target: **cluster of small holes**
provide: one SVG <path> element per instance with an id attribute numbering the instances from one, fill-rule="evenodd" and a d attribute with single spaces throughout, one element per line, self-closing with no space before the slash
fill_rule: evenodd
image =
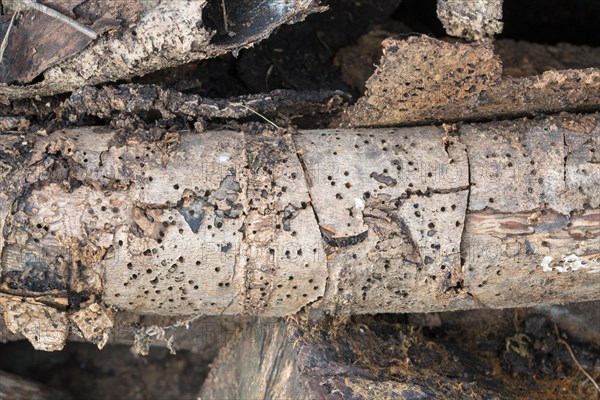
<path id="1" fill-rule="evenodd" d="M 355 198 L 369 199 L 382 193 L 397 192 L 397 189 L 390 189 L 396 187 L 406 187 L 408 193 L 418 187 L 434 187 L 440 179 L 446 179 L 435 165 L 427 165 L 426 163 L 410 159 L 416 154 L 414 148 L 422 145 L 409 136 L 398 137 L 396 131 L 392 131 L 389 138 L 363 132 L 355 132 L 354 153 L 369 154 L 377 149 L 383 153 L 392 152 L 396 157 L 383 157 L 384 161 L 378 169 L 367 172 L 351 169 L 341 169 L 323 176 L 324 182 L 330 186 L 334 187 L 333 194 L 335 201 L 353 202 Z M 329 137 L 336 140 L 329 142 L 335 147 L 331 153 L 333 157 L 342 156 L 347 149 L 347 145 L 341 142 L 338 133 L 328 133 Z M 361 194 L 357 193 L 353 183 L 353 179 L 367 183 L 372 187 Z M 432 152 L 436 150 L 433 145 L 428 144 L 419 151 Z M 356 176 L 355 171 L 368 176 Z M 324 138 L 327 134 L 321 134 Z M 310 144 L 316 145 L 314 141 Z M 348 222 L 348 227 L 352 224 Z"/>
<path id="2" fill-rule="evenodd" d="M 522 151 L 515 149 L 512 139 L 498 135 L 494 135 L 493 140 L 498 143 L 493 143 L 491 147 L 482 154 L 485 159 L 481 161 L 483 168 L 470 168 L 475 174 L 474 181 L 482 181 L 481 188 L 481 193 L 487 193 L 491 187 L 490 183 L 495 183 L 501 180 L 505 180 L 516 186 L 522 193 L 523 198 L 535 201 L 541 197 L 545 197 L 544 191 L 548 190 L 544 176 L 539 176 L 550 170 L 551 166 L 544 166 L 544 159 L 533 159 L 527 148 L 527 136 L 518 140 Z M 552 134 L 546 139 L 551 147 L 545 157 L 549 160 L 559 155 L 554 148 L 560 147 L 556 142 L 551 140 Z M 492 196 L 485 195 L 482 199 L 489 208 L 496 208 L 500 200 Z M 504 186 L 495 185 L 493 190 Z M 548 132 L 548 128 L 544 126 L 543 131 Z"/>
<path id="3" fill-rule="evenodd" d="M 377 159 L 377 149 L 396 157 L 387 156 L 379 158 L 384 161 L 378 166 L 376 161 L 359 165 L 377 165 L 376 169 L 366 172 L 358 168 L 342 167 L 334 174 L 327 174 L 325 183 L 329 185 L 335 181 L 335 188 L 332 192 L 336 201 L 362 199 L 368 209 L 369 204 L 382 198 L 381 194 L 399 193 L 399 188 L 407 188 L 407 197 L 417 199 L 422 196 L 431 197 L 430 191 L 421 193 L 419 188 L 434 188 L 440 179 L 444 179 L 444 172 L 416 159 L 410 159 L 419 152 L 431 154 L 435 152 L 435 146 L 428 144 L 424 147 L 419 142 L 408 136 L 398 137 L 396 130 L 389 138 L 362 132 L 356 132 L 354 143 L 355 154 L 375 154 L 373 160 Z M 351 283 L 342 283 L 337 287 L 340 293 L 358 291 L 357 298 L 363 299 L 365 304 L 372 304 L 379 295 L 368 295 L 371 290 L 389 290 L 378 285 L 376 278 L 382 275 L 387 283 L 391 279 L 399 279 L 398 286 L 410 288 L 421 267 L 412 263 L 404 262 L 402 258 L 391 260 L 380 260 L 376 267 L 371 260 L 363 265 L 365 261 L 355 253 L 350 253 L 352 268 L 357 271 L 372 270 L 374 275 L 366 276 L 364 282 L 353 288 Z M 438 227 L 436 214 L 457 214 L 456 220 L 449 219 L 452 228 L 456 228 L 457 232 L 462 233 L 463 215 L 456 204 L 447 204 L 434 210 L 423 206 L 417 201 L 411 211 L 413 218 L 425 220 L 415 225 L 426 228 L 423 233 L 432 239 L 430 243 L 432 253 L 438 253 L 441 247 L 438 236 L 440 231 L 446 231 L 448 227 Z M 446 278 L 451 273 L 446 264 L 438 266 Z M 396 289 L 396 296 L 409 297 L 408 290 Z M 368 182 L 360 192 L 355 188 L 354 182 Z M 339 145 L 334 152 L 341 155 L 347 149 L 346 145 Z M 348 209 L 348 215 L 352 218 L 357 217 L 355 208 Z M 423 263 L 432 264 L 435 259 L 427 256 Z M 447 220 L 452 217 L 448 215 L 439 220 Z M 357 172 L 368 176 L 355 176 Z M 449 143 L 450 147 L 456 143 Z"/>
<path id="4" fill-rule="evenodd" d="M 172 254 L 177 251 L 178 244 L 173 244 L 167 249 L 159 237 L 156 241 L 156 246 L 148 248 L 142 250 L 140 257 L 127 263 L 128 279 L 122 284 L 126 289 L 134 284 L 136 289 L 130 293 L 136 293 L 128 304 L 132 306 L 139 304 L 145 304 L 155 309 L 161 309 L 180 312 L 182 307 L 195 311 L 199 311 L 208 305 L 213 306 L 217 303 L 202 300 L 205 291 L 215 292 L 209 288 L 202 287 L 193 276 L 211 271 L 217 279 L 211 279 L 215 284 L 218 297 L 218 290 L 229 290 L 232 284 L 230 274 L 222 274 L 220 266 L 210 266 L 211 262 L 193 258 L 190 254 L 180 254 L 174 257 L 172 255 L 165 258 L 164 254 Z M 185 222 L 181 220 L 176 221 L 171 214 L 162 221 L 152 221 L 160 227 L 161 237 L 164 237 L 167 230 L 172 229 L 180 234 L 184 233 Z M 227 245 L 221 246 L 220 249 L 231 247 L 231 242 Z M 115 293 L 116 298 L 122 297 L 122 293 Z M 122 245 L 121 240 L 118 245 Z"/>

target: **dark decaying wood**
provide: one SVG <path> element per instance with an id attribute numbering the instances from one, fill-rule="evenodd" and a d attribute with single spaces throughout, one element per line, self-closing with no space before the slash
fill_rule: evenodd
<path id="1" fill-rule="evenodd" d="M 70 325 L 75 325 L 87 339 L 101 345 L 113 326 L 111 308 L 142 314 L 175 315 L 195 314 L 283 316 L 304 309 L 317 315 L 395 312 L 423 312 L 488 307 L 517 307 L 598 299 L 600 295 L 600 203 L 598 114 L 589 114 L 455 126 L 352 130 L 174 133 L 140 132 L 128 135 L 102 128 L 84 128 L 56 132 L 48 136 L 0 136 L 0 202 L 1 298 L 8 329 L 39 340 L 36 328 L 42 319 L 56 328 L 46 335 L 49 350 L 64 342 Z"/>
<path id="2" fill-rule="evenodd" d="M 69 400 L 73 398 L 70 395 L 66 393 L 8 373 L 0 371 L 0 399 L 21 400 Z"/>
<path id="3" fill-rule="evenodd" d="M 239 96 L 226 99 L 211 99 L 192 94 L 186 94 L 154 85 L 128 84 L 130 85 L 110 86 L 100 88 L 86 87 L 71 94 L 64 104 L 63 117 L 69 120 L 81 119 L 87 116 L 93 116 L 112 121 L 125 117 L 142 118 L 148 115 L 159 115 L 166 120 L 180 118 L 191 122 L 209 120 L 240 119 L 259 115 L 273 119 L 282 119 L 295 122 L 299 120 L 318 120 L 321 125 L 326 126 L 326 121 L 341 113 L 352 99 L 347 93 L 340 91 L 308 91 L 276 90 L 269 93 Z"/>
<path id="4" fill-rule="evenodd" d="M 597 390 L 583 375 L 557 335 L 552 319 L 540 314 L 520 315 L 513 310 L 491 312 L 482 310 L 467 313 L 415 314 L 408 317 L 445 318 L 442 338 L 422 332 L 428 324 L 405 323 L 401 316 L 357 316 L 347 319 L 323 320 L 318 324 L 291 318 L 281 321 L 256 321 L 248 324 L 223 347 L 211 366 L 211 370 L 200 393 L 202 399 L 246 398 L 251 399 L 278 398 L 327 399 L 420 399 L 443 398 L 477 399 L 506 398 L 556 398 L 563 394 L 575 398 L 595 398 Z M 587 371 L 594 372 L 594 361 L 598 353 L 592 347 L 584 348 L 572 346 Z"/>

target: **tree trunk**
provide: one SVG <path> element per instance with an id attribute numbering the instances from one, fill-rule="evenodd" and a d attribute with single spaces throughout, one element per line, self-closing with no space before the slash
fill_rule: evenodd
<path id="1" fill-rule="evenodd" d="M 70 320 L 79 309 L 92 313 L 79 321 L 100 321 L 100 329 L 110 330 L 109 309 L 89 309 L 94 302 L 140 314 L 179 315 L 191 314 L 283 316 L 305 308 L 314 313 L 349 314 L 395 312 L 424 312 L 489 307 L 517 307 L 599 299 L 600 185 L 598 167 L 598 114 L 442 127 L 284 132 L 241 132 L 169 133 L 153 138 L 153 131 L 127 135 L 99 128 L 82 128 L 40 136 L 0 136 L 0 210 L 1 288 L 8 327 L 23 326 L 23 314 L 51 315 L 49 324 L 67 326 L 66 317 L 44 313 L 42 307 L 69 311 Z"/>

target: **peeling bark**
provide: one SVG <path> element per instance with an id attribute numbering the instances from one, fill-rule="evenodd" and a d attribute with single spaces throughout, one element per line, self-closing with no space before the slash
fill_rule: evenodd
<path id="1" fill-rule="evenodd" d="M 392 312 L 422 312 L 489 307 L 514 307 L 599 299 L 600 186 L 598 164 L 600 123 L 596 114 L 529 120 L 463 125 L 454 131 L 440 127 L 399 128 L 380 130 L 330 130 L 290 132 L 245 132 L 166 133 L 159 141 L 144 131 L 128 136 L 101 128 L 84 128 L 54 133 L 48 136 L 0 136 L 0 208 L 1 290 L 4 296 L 25 298 L 24 308 L 31 302 L 72 314 L 95 303 L 140 314 L 177 315 L 194 314 L 283 316 L 306 309 L 314 313 L 350 314 Z M 103 342 L 102 329 L 88 336 L 98 344 Z"/>
<path id="2" fill-rule="evenodd" d="M 503 28 L 502 17 L 502 0 L 477 0 L 473 1 L 451 0 L 438 0 L 437 5 L 437 14 L 445 29 L 449 35 L 477 41 L 488 40 L 492 39 L 494 35 L 501 33 Z"/>
<path id="3" fill-rule="evenodd" d="M 205 0 L 177 0 L 156 2 L 142 6 L 142 13 L 135 25 L 103 35 L 75 54 L 44 71 L 42 82 L 21 86 L 0 84 L 0 101 L 50 95 L 74 90 L 84 86 L 126 79 L 147 74 L 154 71 L 220 55 L 248 47 L 269 36 L 278 26 L 303 20 L 308 14 L 325 10 L 311 0 L 300 0 L 289 2 L 259 0 L 232 4 L 228 1 L 220 3 L 217 21 L 223 21 L 222 3 L 228 11 L 227 27 L 223 36 L 220 26 L 210 27 L 205 20 L 206 14 L 212 17 L 214 6 Z"/>
<path id="4" fill-rule="evenodd" d="M 494 53 L 491 45 L 450 43 L 423 36 L 403 40 L 387 39 L 383 42 L 383 56 L 377 69 L 367 82 L 365 95 L 342 116 L 339 125 L 345 127 L 370 127 L 416 125 L 434 123 L 512 118 L 520 116 L 563 111 L 597 111 L 600 107 L 600 71 L 597 67 L 578 70 L 546 71 L 540 75 L 519 77 L 503 76 L 501 60 Z"/>

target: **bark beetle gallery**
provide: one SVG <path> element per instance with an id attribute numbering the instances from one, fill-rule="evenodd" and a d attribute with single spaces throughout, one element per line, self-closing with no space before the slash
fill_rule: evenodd
<path id="1" fill-rule="evenodd" d="M 85 340 L 102 349 L 110 342 L 132 344 L 137 354 L 148 354 L 152 337 L 172 350 L 205 351 L 213 365 L 201 391 L 197 380 L 194 395 L 204 398 L 288 398 L 298 393 L 307 398 L 464 397 L 464 374 L 443 363 L 431 368 L 422 357 L 433 344 L 420 329 L 440 329 L 450 338 L 462 329 L 447 316 L 462 310 L 519 308 L 523 328 L 502 310 L 477 325 L 482 333 L 499 323 L 494 362 L 499 362 L 493 384 L 477 375 L 470 392 L 473 398 L 531 395 L 535 390 L 509 377 L 525 359 L 532 369 L 542 349 L 571 376 L 583 377 L 582 397 L 598 389 L 592 360 L 599 350 L 592 344 L 584 356 L 572 350 L 561 329 L 592 343 L 599 338 L 558 322 L 558 310 L 545 319 L 520 308 L 600 301 L 600 52 L 596 46 L 516 41 L 510 36 L 495 39 L 510 22 L 502 16 L 516 6 L 497 0 L 462 2 L 439 0 L 429 5 L 435 24 L 409 13 L 426 5 L 392 0 L 371 4 L 355 1 L 136 1 L 110 6 L 102 0 L 46 2 L 4 1 L 0 18 L 0 300 L 3 340 L 27 339 L 36 350 L 59 351 L 71 340 Z M 1 371 L 0 393 L 48 393 L 49 398 L 69 395 Z M 197 327 L 210 322 L 235 329 L 224 343 L 200 335 Z M 441 30 L 436 36 L 414 33 L 410 24 Z M 411 360 L 411 347 L 417 369 L 436 371 L 415 373 L 398 360 Z M 538 387 L 551 394 L 559 386 L 550 379 Z M 451 345 L 437 348 L 439 357 L 454 357 Z M 395 349 L 384 356 L 382 342 Z M 400 336 L 386 336 L 394 328 Z"/>

